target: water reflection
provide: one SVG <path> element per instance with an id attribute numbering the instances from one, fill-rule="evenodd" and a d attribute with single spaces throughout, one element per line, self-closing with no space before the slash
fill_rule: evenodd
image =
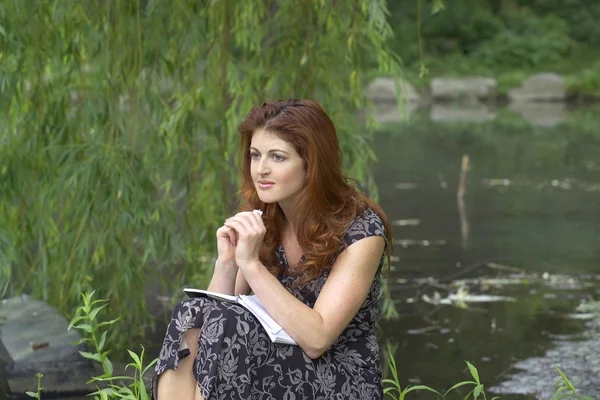
<path id="1" fill-rule="evenodd" d="M 488 386 L 498 382 L 511 373 L 510 367 L 517 360 L 538 355 L 551 346 L 556 335 L 574 334 L 584 329 L 584 321 L 562 318 L 584 298 L 599 295 L 597 286 L 547 285 L 545 281 L 486 289 L 486 293 L 514 297 L 518 301 L 471 304 L 467 309 L 426 303 L 421 296 L 445 289 L 422 283 L 430 276 L 434 283 L 479 276 L 506 277 L 512 272 L 488 268 L 490 263 L 512 267 L 523 273 L 543 277 L 543 273 L 577 275 L 589 273 L 593 282 L 600 263 L 600 243 L 595 232 L 600 224 L 599 190 L 600 176 L 597 159 L 600 149 L 600 136 L 590 122 L 590 112 L 578 109 L 563 124 L 552 128 L 531 127 L 511 117 L 481 124 L 455 122 L 437 123 L 418 115 L 411 122 L 385 127 L 377 134 L 374 145 L 378 160 L 375 173 L 381 203 L 391 220 L 419 220 L 418 224 L 395 224 L 394 234 L 398 243 L 421 243 L 421 245 L 397 246 L 394 278 L 407 283 L 394 285 L 391 290 L 402 318 L 397 321 L 382 321 L 384 336 L 395 344 L 401 383 L 421 383 L 442 389 L 468 377 L 464 360 L 469 360 L 479 368 L 482 379 Z M 457 191 L 463 155 L 469 155 L 470 164 L 463 201 L 457 201 Z"/>

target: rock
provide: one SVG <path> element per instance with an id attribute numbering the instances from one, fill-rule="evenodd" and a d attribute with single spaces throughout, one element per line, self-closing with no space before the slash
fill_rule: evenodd
<path id="1" fill-rule="evenodd" d="M 533 102 L 513 102 L 515 103 L 510 103 L 508 107 L 511 111 L 521 115 L 527 122 L 534 126 L 545 127 L 553 127 L 563 122 L 565 111 L 565 104 L 561 102 L 531 103 Z"/>
<path id="2" fill-rule="evenodd" d="M 86 349 L 81 345 L 77 346 L 72 344 L 81 338 L 76 330 L 67 331 L 68 321 L 52 307 L 41 301 L 23 295 L 0 301 L 0 388 L 5 387 L 9 394 L 8 399 L 24 398 L 24 391 L 36 391 L 36 373 L 43 372 L 42 384 L 44 388 L 43 397 L 84 395 L 95 390 L 93 386 L 85 384 L 94 374 L 94 369 L 91 361 L 83 358 L 77 351 Z M 2 367 L 4 367 L 4 375 L 2 375 Z"/>
<path id="3" fill-rule="evenodd" d="M 432 104 L 430 111 L 430 119 L 434 121 L 456 121 L 479 122 L 485 122 L 493 120 L 496 118 L 496 113 L 490 111 L 486 105 L 479 103 L 474 104 Z"/>
<path id="4" fill-rule="evenodd" d="M 410 83 L 399 78 L 380 77 L 373 80 L 368 86 L 367 91 L 367 95 L 370 100 L 375 103 L 397 103 L 397 84 L 400 91 L 400 98 L 403 103 L 417 103 L 420 101 L 420 97 L 418 93 Z"/>
<path id="5" fill-rule="evenodd" d="M 556 101 L 561 101 L 566 99 L 566 86 L 564 78 L 557 74 L 553 73 L 539 73 L 525 80 L 519 88 L 511 89 L 508 94 L 510 100 L 514 102 L 533 102 Z"/>
<path id="6" fill-rule="evenodd" d="M 432 79 L 431 84 L 431 97 L 435 100 L 474 100 L 472 99 L 481 100 L 488 99 L 494 95 L 497 85 L 497 81 L 492 78 L 475 76 L 473 77 L 460 78 L 446 77 L 440 77 Z"/>

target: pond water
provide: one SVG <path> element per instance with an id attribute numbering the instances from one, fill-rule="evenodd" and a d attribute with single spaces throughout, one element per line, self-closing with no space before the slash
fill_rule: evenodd
<path id="1" fill-rule="evenodd" d="M 598 235 L 600 224 L 600 136 L 577 123 L 589 116 L 587 112 L 575 110 L 573 118 L 555 128 L 534 128 L 512 118 L 486 123 L 435 123 L 418 114 L 411 123 L 384 126 L 374 139 L 374 148 L 378 158 L 375 174 L 381 205 L 394 222 L 395 259 L 391 282 L 391 293 L 401 317 L 382 322 L 383 337 L 393 346 L 401 384 L 425 384 L 441 390 L 469 377 L 464 360 L 471 361 L 476 366 L 486 387 L 499 384 L 517 371 L 511 367 L 516 361 L 540 355 L 554 346 L 557 339 L 576 337 L 585 328 L 585 321 L 571 315 L 577 305 L 585 298 L 600 298 L 600 241 Z M 457 280 L 478 277 L 512 279 L 464 286 L 469 294 L 510 296 L 512 301 L 467 303 L 467 308 L 429 303 L 422 296 L 445 298 L 458 290 Z M 469 156 L 464 203 L 460 206 L 456 196 L 463 155 Z M 558 373 L 549 370 L 548 387 L 552 388 Z M 502 398 L 527 399 L 536 397 L 509 395 Z"/>

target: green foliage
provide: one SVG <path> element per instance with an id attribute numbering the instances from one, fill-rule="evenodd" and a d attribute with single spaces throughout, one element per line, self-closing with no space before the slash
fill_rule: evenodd
<path id="1" fill-rule="evenodd" d="M 504 16 L 504 28 L 491 38 L 479 42 L 477 48 L 473 51 L 473 55 L 478 61 L 491 68 L 496 67 L 508 67 L 533 68 L 557 62 L 568 55 L 571 48 L 571 41 L 568 35 L 568 29 L 566 23 L 557 17 L 551 16 L 540 18 L 525 8 L 521 10 L 514 11 Z"/>
<path id="2" fill-rule="evenodd" d="M 108 330 L 118 320 L 113 320 L 100 322 L 99 314 L 107 304 L 107 300 L 93 300 L 95 292 L 81 293 L 83 305 L 79 306 L 75 315 L 69 324 L 69 329 L 74 328 L 80 330 L 84 337 L 74 344 L 86 343 L 93 350 L 89 352 L 79 351 L 83 357 L 97 362 L 102 366 L 103 374 L 93 377 L 86 383 L 105 383 L 109 384 L 91 394 L 96 399 L 104 400 L 115 398 L 137 399 L 145 400 L 149 398 L 143 377 L 152 366 L 159 360 L 155 359 L 147 365 L 144 365 L 144 347 L 139 356 L 131 350 L 127 350 L 133 362 L 129 363 L 126 368 L 131 367 L 134 371 L 133 376 L 113 376 L 113 365 L 108 356 L 111 350 L 106 350 L 106 341 Z M 122 382 L 130 382 L 128 386 Z"/>
<path id="3" fill-rule="evenodd" d="M 168 274 L 170 291 L 191 278 L 211 272 L 215 230 L 236 205 L 238 181 L 236 163 L 237 125 L 251 107 L 268 99 L 295 97 L 314 98 L 324 106 L 337 126 L 348 173 L 376 196 L 370 165 L 374 155 L 368 150 L 371 128 L 358 121 L 358 114 L 367 104 L 362 77 L 371 68 L 388 75 L 400 75 L 399 60 L 385 44 L 391 33 L 384 0 L 329 3 L 323 0 L 278 2 L 257 0 L 212 2 L 210 7 L 196 0 L 111 1 L 85 0 L 75 2 L 31 0 L 0 3 L 0 281 L 11 281 L 11 287 L 0 287 L 0 291 L 18 293 L 24 290 L 58 307 L 63 313 L 72 314 L 80 293 L 93 287 L 111 301 L 108 312 L 127 318 L 128 338 L 141 336 L 150 322 L 143 290 L 151 279 Z"/>
<path id="4" fill-rule="evenodd" d="M 422 61 L 431 75 L 470 75 L 477 74 L 494 76 L 503 81 L 511 81 L 515 74 L 529 74 L 548 70 L 569 75 L 577 75 L 582 68 L 586 68 L 598 59 L 600 40 L 600 5 L 584 0 L 485 0 L 479 1 L 455 0 L 440 13 L 426 12 L 424 5 L 433 3 L 423 0 L 399 0 L 390 3 L 390 22 L 394 29 L 395 35 L 390 44 L 406 64 L 405 75 L 418 87 L 427 85 L 419 74 L 423 70 Z M 573 86 L 573 93 L 582 87 L 582 95 L 595 95 L 593 91 L 586 90 L 590 83 Z"/>
<path id="5" fill-rule="evenodd" d="M 537 13 L 544 15 L 554 15 L 564 20 L 568 25 L 569 31 L 572 38 L 580 42 L 596 46 L 600 45 L 600 5 L 597 1 L 581 0 L 519 0 L 519 3 L 528 7 Z"/>
<path id="6" fill-rule="evenodd" d="M 459 382 L 454 385 L 443 394 L 428 386 L 423 385 L 407 386 L 403 390 L 399 382 L 396 363 L 391 347 L 388 344 L 387 364 L 393 379 L 384 379 L 384 394 L 390 397 L 394 400 L 404 400 L 409 393 L 417 391 L 425 391 L 435 393 L 438 399 L 444 399 L 451 393 L 463 387 L 473 387 L 463 399 L 471 399 L 475 400 L 480 399 L 487 400 L 484 384 L 480 381 L 479 372 L 476 367 L 467 361 L 466 362 L 469 372 L 473 380 L 463 381 Z M 556 391 L 552 400 L 594 400 L 589 396 L 582 396 L 578 394 L 576 389 L 565 374 L 556 366 L 554 366 L 560 377 L 555 386 Z M 490 400 L 497 400 L 501 397 L 494 397 Z"/>
<path id="7" fill-rule="evenodd" d="M 38 400 L 41 400 L 42 398 L 41 394 L 43 390 L 43 386 L 41 385 L 41 381 L 43 377 L 43 373 L 37 373 L 36 375 L 37 383 L 36 388 L 36 392 L 28 391 L 24 393 L 29 397 L 34 398 Z"/>
<path id="8" fill-rule="evenodd" d="M 559 367 L 555 365 L 555 369 L 556 369 L 560 376 L 560 380 L 556 383 L 555 387 L 556 391 L 554 396 L 551 400 L 595 400 L 589 396 L 581 396 L 578 394 L 576 389 L 565 374 L 561 371 Z"/>
<path id="9" fill-rule="evenodd" d="M 407 386 L 403 390 L 399 382 L 396 364 L 391 348 L 388 345 L 388 365 L 393 378 L 394 379 L 384 379 L 383 384 L 388 386 L 384 388 L 384 395 L 388 395 L 394 400 L 404 400 L 408 393 L 415 391 L 426 391 L 434 393 L 439 397 L 443 396 L 439 392 L 427 386 L 423 385 Z"/>
<path id="10" fill-rule="evenodd" d="M 568 84 L 568 91 L 572 94 L 582 93 L 586 96 L 600 97 L 600 59 L 593 64 L 579 73 L 569 79 Z"/>
<path id="11" fill-rule="evenodd" d="M 465 400 L 471 397 L 475 400 L 481 397 L 485 400 L 486 396 L 484 386 L 480 381 L 478 370 L 470 363 L 467 360 L 466 363 L 470 373 L 473 378 L 473 381 L 466 381 L 460 382 L 454 385 L 445 393 L 443 397 L 444 397 L 451 392 L 463 386 L 473 386 L 473 389 L 466 395 Z M 494 400 L 500 397 L 495 397 L 491 399 Z"/>

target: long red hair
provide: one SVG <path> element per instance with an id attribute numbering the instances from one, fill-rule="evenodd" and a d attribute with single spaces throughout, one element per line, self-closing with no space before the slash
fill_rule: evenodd
<path id="1" fill-rule="evenodd" d="M 388 267 L 391 255 L 392 245 L 391 227 L 382 209 L 353 186 L 342 170 L 341 153 L 334 124 L 320 105 L 314 101 L 292 99 L 265 103 L 261 106 L 252 108 L 245 120 L 238 126 L 241 135 L 240 160 L 242 174 L 241 185 L 241 211 L 263 209 L 263 219 L 266 229 L 263 248 L 260 253 L 260 260 L 273 275 L 283 272 L 283 266 L 279 265 L 276 250 L 281 242 L 283 229 L 286 221 L 283 212 L 277 203 L 263 203 L 259 198 L 251 174 L 249 149 L 254 132 L 263 129 L 272 133 L 292 145 L 304 161 L 306 172 L 306 185 L 293 199 L 291 208 L 295 210 L 291 224 L 296 230 L 295 235 L 305 257 L 302 262 L 293 268 L 293 274 L 301 276 L 298 283 L 304 283 L 318 277 L 343 248 L 342 236 L 359 213 L 370 207 L 381 217 L 386 230 Z"/>

